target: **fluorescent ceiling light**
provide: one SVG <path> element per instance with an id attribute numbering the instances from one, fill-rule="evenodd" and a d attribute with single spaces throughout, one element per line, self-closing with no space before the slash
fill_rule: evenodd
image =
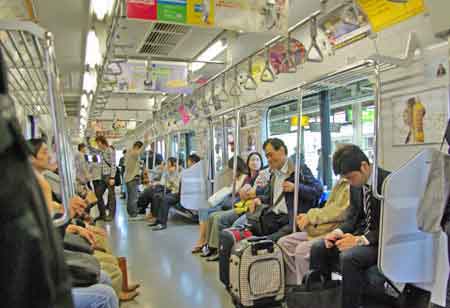
<path id="1" fill-rule="evenodd" d="M 97 19 L 102 20 L 104 19 L 106 15 L 108 15 L 112 12 L 114 4 L 114 0 L 91 0 L 91 12 L 95 14 L 97 18 Z"/>
<path id="2" fill-rule="evenodd" d="M 96 64 L 97 65 L 101 65 L 102 57 L 100 48 L 100 44 L 97 36 L 94 30 L 90 30 L 88 33 L 87 37 L 86 48 L 86 55 L 85 62 L 90 68 L 94 68 Z"/>
<path id="3" fill-rule="evenodd" d="M 80 116 L 83 118 L 87 118 L 87 110 L 83 108 L 81 108 L 80 111 Z"/>
<path id="4" fill-rule="evenodd" d="M 87 94 L 83 94 L 81 97 L 81 102 L 80 104 L 82 108 L 88 109 L 89 104 L 89 100 L 88 99 Z"/>
<path id="5" fill-rule="evenodd" d="M 217 40 L 217 41 L 204 51 L 196 60 L 201 61 L 210 61 L 214 59 L 225 50 L 228 46 L 228 44 L 223 40 Z M 204 67 L 206 63 L 193 62 L 192 65 L 192 71 L 194 72 L 199 70 Z"/>
<path id="6" fill-rule="evenodd" d="M 86 93 L 95 92 L 95 91 L 97 87 L 97 75 L 95 71 L 90 72 L 90 71 L 86 72 L 85 71 L 83 78 L 83 89 Z"/>

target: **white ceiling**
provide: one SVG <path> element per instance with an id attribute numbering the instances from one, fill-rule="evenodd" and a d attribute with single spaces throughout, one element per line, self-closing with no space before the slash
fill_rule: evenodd
<path id="1" fill-rule="evenodd" d="M 67 109 L 78 112 L 79 106 L 79 96 L 81 92 L 81 84 L 84 60 L 85 41 L 91 20 L 89 14 L 89 0 L 34 0 L 39 23 L 53 33 L 55 37 L 57 59 L 64 83 L 65 100 Z M 145 58 L 147 55 L 139 54 L 138 51 L 148 33 L 155 25 L 144 21 L 121 19 L 118 33 L 115 42 L 121 46 L 115 48 L 114 54 Z M 216 29 L 193 28 L 189 27 L 189 30 L 168 55 L 173 58 L 193 59 L 213 41 L 224 30 Z M 126 100 L 123 96 L 111 98 L 106 106 L 106 109 L 99 118 L 107 120 L 116 117 L 123 119 L 147 119 L 150 113 L 147 98 L 131 96 Z M 251 33 L 239 35 L 231 50 L 232 61 L 236 62 L 247 56 L 255 50 L 262 47 L 273 35 Z M 304 18 L 320 7 L 320 0 L 290 0 L 289 24 L 292 25 Z M 201 71 L 201 75 L 209 77 L 224 69 L 224 65 L 207 65 Z M 339 2 L 342 0 L 328 0 L 330 4 Z M 225 55 L 220 55 L 217 60 L 225 60 Z"/>
<path id="2" fill-rule="evenodd" d="M 64 95 L 67 111 L 70 115 L 74 115 L 78 114 L 79 106 L 79 100 L 81 92 L 82 78 L 84 60 L 86 35 L 89 28 L 89 0 L 34 0 L 38 23 L 43 27 L 53 33 L 55 38 L 56 56 L 57 62 L 61 75 L 64 87 Z"/>

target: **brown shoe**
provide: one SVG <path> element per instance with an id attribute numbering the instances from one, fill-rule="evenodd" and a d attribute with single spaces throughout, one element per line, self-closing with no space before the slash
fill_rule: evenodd
<path id="1" fill-rule="evenodd" d="M 121 302 L 125 302 L 134 300 L 139 294 L 139 292 L 135 291 L 129 292 L 125 292 L 121 291 L 119 295 L 119 299 Z"/>
<path id="2" fill-rule="evenodd" d="M 129 284 L 128 280 L 127 261 L 125 257 L 119 257 L 117 259 L 118 261 L 118 265 L 122 273 L 122 291 L 125 292 L 132 292 L 136 290 L 136 289 L 140 287 L 140 284 Z"/>

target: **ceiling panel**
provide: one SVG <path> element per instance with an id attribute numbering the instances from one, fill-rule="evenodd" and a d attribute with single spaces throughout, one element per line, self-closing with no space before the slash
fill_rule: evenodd
<path id="1" fill-rule="evenodd" d="M 130 57 L 145 57 L 149 55 L 149 49 L 142 50 L 148 37 L 153 38 L 154 43 L 161 43 L 161 49 L 165 48 L 164 43 L 168 43 L 167 49 L 163 52 L 156 52 L 152 54 L 187 59 L 192 59 L 214 39 L 223 30 L 217 29 L 208 29 L 198 28 L 181 25 L 163 25 L 165 24 L 135 20 L 121 19 L 119 28 L 116 39 L 114 55 L 126 55 Z M 179 35 L 173 34 L 178 32 Z"/>

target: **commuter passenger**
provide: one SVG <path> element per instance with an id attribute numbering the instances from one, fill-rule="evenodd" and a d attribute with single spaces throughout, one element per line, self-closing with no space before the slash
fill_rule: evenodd
<path id="1" fill-rule="evenodd" d="M 161 154 L 157 153 L 155 153 L 154 144 L 155 143 L 151 143 L 150 148 L 147 167 L 150 171 L 163 163 L 163 158 Z M 153 166 L 154 156 L 154 155 L 156 156 L 155 159 L 155 166 Z"/>
<path id="2" fill-rule="evenodd" d="M 164 188 L 163 193 L 154 194 L 152 202 L 152 209 L 154 209 L 156 220 L 152 223 L 148 225 L 153 227 L 153 231 L 163 230 L 167 228 L 167 223 L 169 212 L 170 207 L 178 203 L 179 201 L 180 175 L 180 171 L 178 167 L 176 158 L 172 157 L 168 159 L 166 171 L 162 178 L 161 183 Z"/>
<path id="3" fill-rule="evenodd" d="M 313 242 L 335 229 L 344 221 L 346 211 L 349 205 L 349 186 L 348 182 L 345 178 L 341 178 L 333 188 L 327 201 L 323 208 L 312 208 L 307 213 L 298 215 L 296 221 L 300 231 L 283 237 L 277 242 L 281 249 L 282 249 L 285 261 L 286 279 L 286 284 L 291 285 L 300 285 L 304 276 L 309 269 L 309 262 L 310 252 Z"/>
<path id="4" fill-rule="evenodd" d="M 132 148 L 128 150 L 126 155 L 125 162 L 125 179 L 127 190 L 127 210 L 130 220 L 136 220 L 138 217 L 137 199 L 138 187 L 140 179 L 140 156 L 145 147 L 141 140 L 134 143 Z"/>
<path id="5" fill-rule="evenodd" d="M 261 231 L 252 226 L 250 229 L 258 235 L 264 235 L 276 242 L 277 240 L 291 232 L 293 228 L 294 205 L 295 177 L 295 166 L 288 158 L 288 154 L 287 147 L 281 139 L 275 138 L 270 138 L 264 142 L 263 148 L 272 173 L 270 183 L 263 196 L 255 199 L 250 203 L 248 216 L 263 208 L 261 206 L 265 204 L 270 206 L 269 211 L 264 211 L 265 234 L 257 234 Z M 300 181 L 298 189 L 299 203 L 298 209 L 296 215 L 300 213 L 305 213 L 312 208 L 317 206 L 322 193 L 322 186 L 320 182 L 314 178 L 309 168 L 303 163 L 300 164 Z"/>
<path id="6" fill-rule="evenodd" d="M 112 284 L 110 278 L 102 271 L 100 279 L 98 283 L 87 287 L 76 287 L 72 289 L 72 294 L 74 302 L 76 308 L 92 307 L 113 308 L 118 307 L 118 301 L 113 289 L 111 288 Z M 50 168 L 50 156 L 48 152 L 48 148 L 43 139 L 32 139 L 28 141 L 32 152 L 31 158 L 32 164 L 35 169 L 38 182 L 42 191 L 45 200 L 49 208 L 49 213 L 54 213 L 55 203 L 52 198 L 52 191 L 50 185 L 41 174 Z M 78 234 L 84 238 L 94 247 L 96 245 L 94 233 L 88 229 L 72 224 L 61 227 L 60 231 L 74 234 Z M 80 197 L 75 196 L 70 201 L 70 217 L 73 218 L 78 214 L 82 213 L 87 206 Z"/>
<path id="7" fill-rule="evenodd" d="M 97 136 L 96 141 L 99 148 L 97 152 L 101 155 L 100 168 L 100 179 L 95 180 L 94 183 L 95 192 L 98 200 L 98 203 L 97 203 L 100 215 L 97 219 L 99 220 L 112 221 L 115 215 L 116 199 L 115 201 L 114 182 L 116 169 L 115 166 L 115 155 L 112 149 L 109 145 L 105 137 L 101 136 Z M 109 217 L 106 216 L 106 207 L 103 200 L 103 195 L 107 189 L 108 191 L 108 201 Z"/>
<path id="8" fill-rule="evenodd" d="M 187 168 L 189 168 L 193 166 L 194 164 L 198 163 L 201 159 L 197 154 L 193 153 L 188 156 L 187 163 Z"/>
<path id="9" fill-rule="evenodd" d="M 78 146 L 78 151 L 75 155 L 75 166 L 76 176 L 77 180 L 80 185 L 88 185 L 90 189 L 91 188 L 90 186 L 91 176 L 88 163 L 86 160 L 85 156 L 87 152 L 87 148 L 85 144 L 81 142 Z"/>
<path id="10" fill-rule="evenodd" d="M 204 209 L 199 209 L 199 222 L 200 226 L 199 231 L 199 238 L 195 246 L 192 251 L 192 253 L 202 252 L 203 247 L 210 241 L 207 239 L 212 238 L 211 245 L 208 245 L 209 249 L 205 248 L 203 256 L 204 257 L 210 256 L 213 252 L 215 252 L 218 246 L 218 235 L 212 231 L 215 230 L 216 220 L 209 220 L 211 214 L 220 211 L 232 209 L 234 203 L 231 194 L 227 194 L 223 199 L 219 201 L 217 205 Z M 245 183 L 244 182 L 248 175 L 248 170 L 246 165 L 240 156 L 237 157 L 236 184 L 236 193 L 240 190 Z M 231 158 L 228 162 L 228 168 L 233 171 L 234 163 L 234 158 Z M 210 198 L 214 198 L 220 194 L 220 190 L 219 191 Z M 229 189 L 228 191 L 232 191 L 232 186 L 220 189 Z M 214 239 L 217 238 L 217 241 Z"/>
<path id="11" fill-rule="evenodd" d="M 339 264 L 343 278 L 342 282 L 342 307 L 349 308 L 355 308 L 360 306 L 363 288 L 366 284 L 365 277 L 365 270 L 377 264 L 378 254 L 378 243 L 380 223 L 380 201 L 374 198 L 371 185 L 371 179 L 373 175 L 373 168 L 364 152 L 358 147 L 354 145 L 347 145 L 336 151 L 333 157 L 333 171 L 348 180 L 350 185 L 350 205 L 345 222 L 337 229 L 328 234 L 321 240 L 314 243 L 311 250 L 310 269 L 320 271 L 325 278 L 330 280 L 334 265 Z M 378 179 L 377 188 L 380 192 L 383 184 L 389 173 L 381 168 L 378 171 Z"/>
<path id="12" fill-rule="evenodd" d="M 126 197 L 126 190 L 125 173 L 125 158 L 127 150 L 125 148 L 122 153 L 122 156 L 119 161 L 119 166 L 121 174 L 122 183 L 121 188 L 121 199 L 125 199 Z"/>
<path id="13" fill-rule="evenodd" d="M 62 234 L 66 233 L 77 234 L 85 239 L 95 250 L 94 255 L 99 262 L 101 266 L 102 271 L 105 271 L 112 280 L 111 284 L 115 291 L 118 297 L 122 301 L 128 301 L 134 299 L 139 293 L 135 291 L 139 285 L 130 286 L 125 289 L 123 282 L 127 280 L 122 270 L 119 266 L 117 258 L 112 255 L 106 239 L 106 232 L 102 229 L 90 225 L 77 219 L 75 219 L 83 214 L 86 207 L 86 203 L 76 195 L 70 201 L 70 214 L 71 222 L 60 229 Z M 40 139 L 30 139 L 29 143 L 32 149 L 32 164 L 39 173 L 38 176 L 38 181 L 44 194 L 47 204 L 57 205 L 60 208 L 62 208 L 60 204 L 52 200 L 52 189 L 44 177 L 39 176 L 45 170 L 49 168 L 49 164 L 50 158 L 46 144 Z M 104 290 L 104 287 L 89 288 L 97 291 L 97 289 Z M 83 290 L 82 294 L 86 297 L 88 297 Z M 86 293 L 91 293 L 87 289 Z M 76 292 L 77 296 L 81 292 Z M 59 181 L 57 184 L 60 185 Z"/>
<path id="14" fill-rule="evenodd" d="M 238 198 L 231 209 L 227 209 L 216 212 L 211 215 L 208 221 L 206 237 L 206 241 L 204 245 L 209 244 L 201 250 L 203 251 L 202 257 L 209 257 L 207 261 L 215 261 L 218 257 L 217 251 L 220 232 L 224 229 L 228 227 L 243 214 L 245 213 L 246 209 L 242 208 L 235 208 L 239 204 L 246 206 L 241 202 L 248 201 L 254 190 L 256 197 L 256 188 L 254 188 L 256 182 L 259 176 L 262 165 L 262 158 L 260 154 L 256 152 L 253 152 L 248 155 L 246 166 L 249 173 L 245 178 L 243 183 L 240 189 L 236 191 Z M 194 247 L 193 253 L 199 252 Z"/>

